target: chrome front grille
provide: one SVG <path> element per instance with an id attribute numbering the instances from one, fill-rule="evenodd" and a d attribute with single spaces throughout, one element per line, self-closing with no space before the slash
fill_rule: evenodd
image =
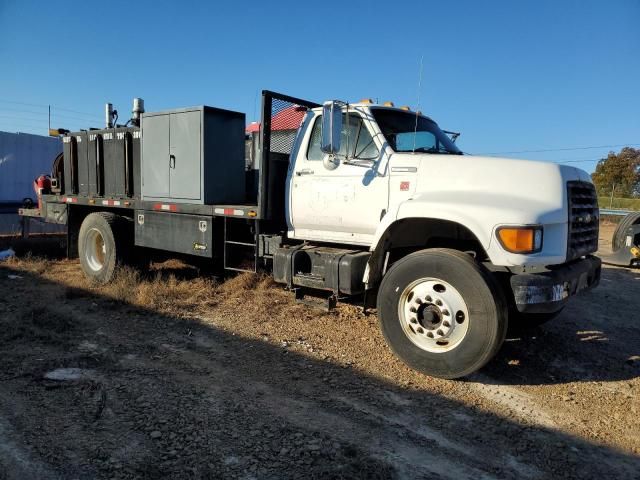
<path id="1" fill-rule="evenodd" d="M 591 183 L 579 181 L 572 181 L 567 182 L 568 194 L 568 234 L 567 261 L 573 260 L 585 255 L 595 252 L 598 248 L 599 226 L 599 212 L 596 192 L 594 187 Z"/>

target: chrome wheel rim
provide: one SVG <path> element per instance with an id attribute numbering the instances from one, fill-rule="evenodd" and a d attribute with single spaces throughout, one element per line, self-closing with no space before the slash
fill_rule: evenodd
<path id="1" fill-rule="evenodd" d="M 442 353 L 456 348 L 466 336 L 469 326 L 469 317 L 468 308 L 461 294 L 449 283 L 440 279 L 430 277 L 416 280 L 407 286 L 401 294 L 398 307 L 399 318 L 404 332 L 411 342 L 423 350 L 435 353 Z"/>
<path id="2" fill-rule="evenodd" d="M 100 231 L 92 227 L 87 233 L 85 247 L 85 260 L 90 269 L 96 272 L 100 271 L 105 266 L 106 250 L 106 245 L 103 237 Z"/>

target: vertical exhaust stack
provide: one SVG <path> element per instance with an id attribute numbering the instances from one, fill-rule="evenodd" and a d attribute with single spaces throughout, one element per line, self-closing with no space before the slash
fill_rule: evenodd
<path id="1" fill-rule="evenodd" d="M 145 112 L 144 107 L 144 100 L 141 98 L 134 98 L 133 101 L 132 116 L 131 123 L 139 128 L 141 121 L 141 115 Z"/>
<path id="2" fill-rule="evenodd" d="M 105 120 L 106 128 L 112 128 L 113 126 L 113 105 L 110 103 L 106 103 L 105 106 Z"/>

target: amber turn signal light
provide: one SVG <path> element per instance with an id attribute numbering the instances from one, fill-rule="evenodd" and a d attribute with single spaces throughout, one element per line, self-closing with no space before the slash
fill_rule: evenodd
<path id="1" fill-rule="evenodd" d="M 542 247 L 542 227 L 500 227 L 497 231 L 497 236 L 500 243 L 504 249 L 512 253 L 518 253 L 522 254 L 533 253 L 540 251 Z"/>

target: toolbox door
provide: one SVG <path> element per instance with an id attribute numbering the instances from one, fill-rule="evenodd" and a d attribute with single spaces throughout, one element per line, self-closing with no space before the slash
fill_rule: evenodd
<path id="1" fill-rule="evenodd" d="M 201 191 L 201 115 L 201 111 L 188 111 L 170 114 L 170 197 L 178 199 L 201 200 Z"/>
<path id="2" fill-rule="evenodd" d="M 144 131 L 142 141 L 142 147 L 144 159 L 143 166 L 143 182 L 145 195 L 151 197 L 168 197 L 170 193 L 170 186 L 169 127 L 169 115 L 158 115 L 154 116 L 145 116 L 143 122 Z"/>

